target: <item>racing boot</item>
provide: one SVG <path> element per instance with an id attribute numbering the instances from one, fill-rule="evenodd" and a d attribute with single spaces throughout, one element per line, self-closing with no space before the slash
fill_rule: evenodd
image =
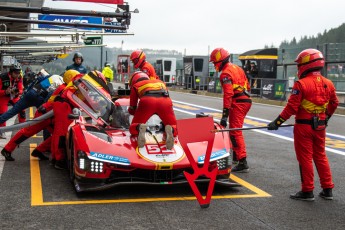
<path id="1" fill-rule="evenodd" d="M 165 126 L 166 138 L 166 146 L 168 150 L 171 150 L 172 149 L 174 145 L 174 141 L 173 130 L 172 126 L 168 125 Z"/>
<path id="2" fill-rule="evenodd" d="M 144 147 L 145 143 L 146 143 L 145 136 L 146 131 L 147 127 L 147 125 L 145 124 L 140 124 L 139 127 L 138 142 L 137 140 L 138 144 L 138 148 L 140 148 Z"/>
<path id="3" fill-rule="evenodd" d="M 233 167 L 237 166 L 239 162 L 237 158 L 236 152 L 234 150 L 233 152 L 233 156 L 232 163 Z"/>
<path id="4" fill-rule="evenodd" d="M 326 200 L 333 200 L 332 188 L 325 188 L 327 189 L 322 189 L 324 190 L 320 192 L 319 195 L 320 197 Z"/>
<path id="5" fill-rule="evenodd" d="M 1 153 L 5 158 L 6 161 L 14 161 L 15 159 L 11 156 L 11 152 L 8 151 L 4 148 L 1 152 Z"/>
<path id="6" fill-rule="evenodd" d="M 315 200 L 314 196 L 313 191 L 306 192 L 300 191 L 294 194 L 291 194 L 290 197 L 292 199 L 306 201 L 313 201 Z"/>
<path id="7" fill-rule="evenodd" d="M 52 158 L 50 158 L 49 161 L 49 165 L 54 166 L 55 166 L 56 160 Z"/>
<path id="8" fill-rule="evenodd" d="M 32 155 L 30 156 L 37 157 L 41 160 L 46 160 L 50 159 L 47 157 L 41 152 L 36 149 L 35 148 L 31 154 Z"/>
<path id="9" fill-rule="evenodd" d="M 67 162 L 64 160 L 56 160 L 55 163 L 54 168 L 55 166 L 55 170 L 56 169 L 62 170 L 67 169 Z"/>
<path id="10" fill-rule="evenodd" d="M 249 172 L 249 167 L 247 163 L 246 158 L 241 158 L 243 159 L 239 160 L 238 164 L 233 167 L 231 171 L 232 172 L 236 172 L 245 173 Z"/>

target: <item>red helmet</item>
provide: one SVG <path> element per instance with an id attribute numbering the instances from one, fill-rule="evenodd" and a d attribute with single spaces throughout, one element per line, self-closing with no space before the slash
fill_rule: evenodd
<path id="1" fill-rule="evenodd" d="M 217 48 L 213 50 L 210 56 L 210 63 L 211 61 L 214 65 L 217 72 L 221 71 L 221 66 L 223 63 L 228 61 L 230 57 L 230 53 L 226 50 L 222 48 Z"/>
<path id="2" fill-rule="evenodd" d="M 313 49 L 306 49 L 299 53 L 295 61 L 298 65 L 298 78 L 304 77 L 304 75 L 308 73 L 308 72 L 321 70 L 324 67 L 325 63 L 323 55 L 319 50 Z"/>
<path id="3" fill-rule="evenodd" d="M 92 74 L 92 78 L 98 79 L 96 78 L 98 78 L 102 80 L 103 82 L 103 83 L 107 84 L 106 78 L 105 77 L 101 72 L 97 70 L 94 70 L 90 72 L 86 75 L 91 76 Z"/>
<path id="4" fill-rule="evenodd" d="M 148 80 L 150 79 L 148 75 L 145 73 L 141 71 L 138 71 L 134 73 L 133 74 L 129 80 L 129 87 L 131 87 L 138 82 L 144 80 Z"/>
<path id="5" fill-rule="evenodd" d="M 137 50 L 131 53 L 133 54 L 130 55 L 130 59 L 133 63 L 134 64 L 134 68 L 139 68 L 144 61 L 146 60 L 146 56 L 144 52 L 141 50 Z"/>

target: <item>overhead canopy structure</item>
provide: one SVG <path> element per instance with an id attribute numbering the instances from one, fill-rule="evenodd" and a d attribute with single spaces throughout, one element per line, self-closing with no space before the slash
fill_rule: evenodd
<path id="1" fill-rule="evenodd" d="M 19 62 L 24 65 L 41 65 L 56 59 L 58 56 L 63 57 L 67 56 L 58 54 L 67 54 L 73 50 L 85 47 L 81 40 L 87 36 L 100 36 L 106 34 L 102 33 L 81 32 L 76 28 L 88 27 L 92 27 L 111 30 L 126 30 L 130 22 L 131 12 L 130 14 L 128 5 L 118 5 L 118 9 L 114 12 L 103 12 L 76 10 L 54 9 L 43 6 L 44 0 L 0 0 L 0 72 L 3 68 L 3 59 L 6 57 L 13 57 Z M 39 20 L 34 20 L 30 18 L 30 13 L 39 13 L 48 15 L 52 14 L 61 15 L 72 15 L 96 17 L 102 17 L 110 19 L 114 18 L 120 23 L 88 24 L 84 24 L 76 22 L 62 22 Z M 52 31 L 43 33 L 39 31 L 35 33 L 31 32 L 32 24 L 48 24 L 57 25 L 75 28 L 74 31 Z M 31 39 L 34 37 L 55 37 L 60 41 L 48 41 L 41 39 Z M 106 35 L 133 35 L 124 32 L 120 34 L 110 33 Z M 65 39 L 61 41 L 60 37 L 70 37 L 70 41 Z M 94 46 L 103 46 L 105 45 L 99 44 Z"/>
<path id="2" fill-rule="evenodd" d="M 43 5 L 44 0 L 26 1 L 28 0 L 0 0 L 0 6 L 6 6 L 27 7 L 42 7 Z M 13 22 L 11 23 L 0 23 L 0 31 L 15 32 L 26 32 L 30 31 L 30 24 L 24 23 L 19 23 Z M 31 12 L 22 12 L 4 11 L 0 9 L 1 16 L 15 18 L 25 19 L 29 19 L 30 13 Z M 9 42 L 16 40 L 20 40 L 21 38 L 16 37 L 13 37 L 9 38 Z"/>
<path id="3" fill-rule="evenodd" d="M 238 59 L 241 60 L 259 59 L 278 59 L 278 52 L 277 48 L 269 48 L 267 49 L 263 49 L 251 50 L 246 52 L 239 55 Z"/>
<path id="4" fill-rule="evenodd" d="M 249 67 L 250 63 L 254 63 L 257 67 L 258 72 L 257 77 L 262 78 L 276 78 L 277 76 L 277 66 L 278 52 L 277 48 L 266 48 L 268 49 L 263 49 L 251 50 L 243 53 L 239 55 L 238 59 L 241 61 L 242 65 L 245 69 L 249 69 Z"/>

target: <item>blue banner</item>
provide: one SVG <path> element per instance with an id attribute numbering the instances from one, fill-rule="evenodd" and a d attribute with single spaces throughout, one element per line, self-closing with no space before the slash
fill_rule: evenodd
<path id="1" fill-rule="evenodd" d="M 38 19 L 41 20 L 56 22 L 76 23 L 87 24 L 102 24 L 102 18 L 100 17 L 95 17 L 75 16 L 71 16 L 51 15 L 44 15 L 40 14 L 42 15 L 38 15 Z M 38 24 L 38 28 L 47 29 L 67 29 L 74 28 L 76 27 L 70 26 L 53 25 L 47 24 Z M 89 28 L 78 27 L 77 29 L 87 30 L 98 31 L 102 31 L 102 28 Z"/>
<path id="2" fill-rule="evenodd" d="M 104 32 L 107 33 L 126 33 L 126 30 L 112 29 L 105 29 Z M 121 23 L 119 22 L 104 22 L 104 25 L 110 25 L 117 26 L 121 26 Z"/>

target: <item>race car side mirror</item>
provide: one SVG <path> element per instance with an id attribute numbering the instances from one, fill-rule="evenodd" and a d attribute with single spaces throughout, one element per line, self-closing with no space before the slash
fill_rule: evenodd
<path id="1" fill-rule="evenodd" d="M 68 119 L 72 120 L 76 120 L 79 119 L 79 115 L 75 114 L 69 114 L 68 117 Z"/>
<path id="2" fill-rule="evenodd" d="M 79 119 L 80 115 L 81 117 L 81 112 L 78 108 L 74 108 L 72 111 L 73 113 L 68 115 L 68 118 L 72 120 L 76 120 Z"/>

